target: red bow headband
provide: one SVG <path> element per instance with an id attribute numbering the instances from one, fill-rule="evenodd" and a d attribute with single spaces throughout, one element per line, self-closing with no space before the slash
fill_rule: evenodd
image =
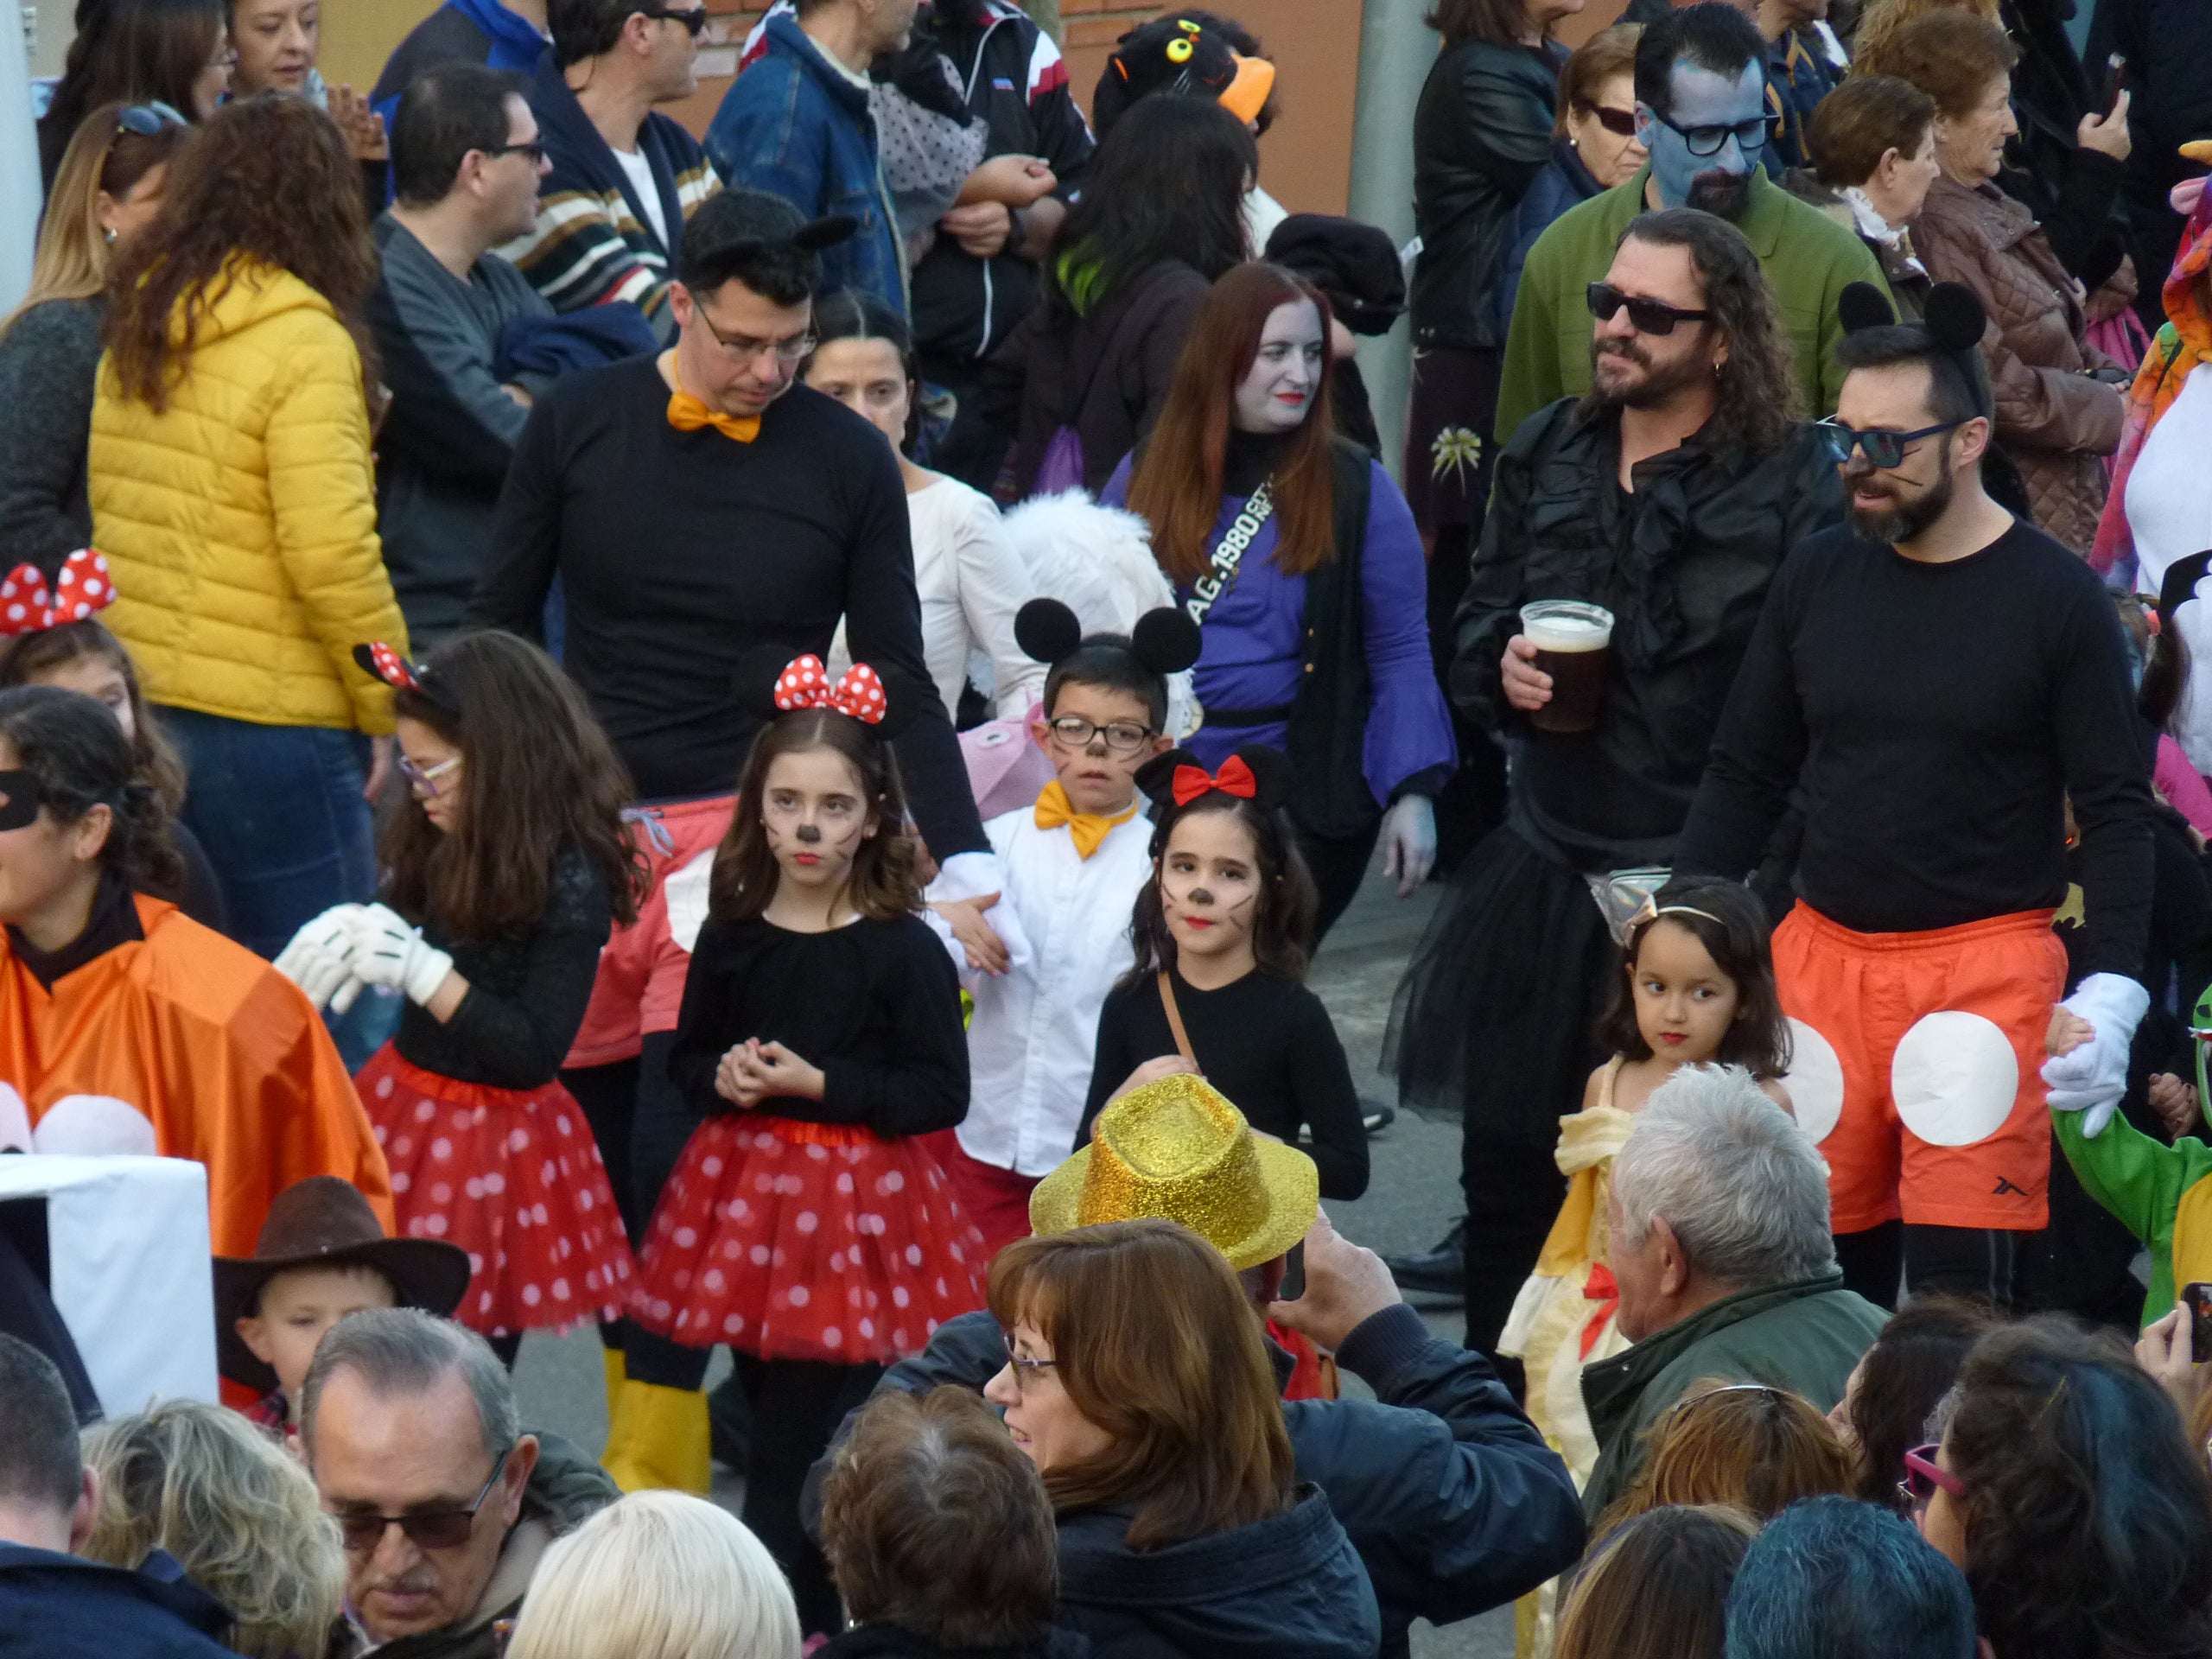
<path id="1" fill-rule="evenodd" d="M 829 708 L 871 726 L 881 723 L 887 709 L 884 687 L 874 669 L 865 664 L 855 664 L 833 684 L 821 659 L 810 652 L 791 661 L 777 678 L 772 696 L 777 709 L 786 712 L 813 708 Z"/>
<path id="2" fill-rule="evenodd" d="M 1185 764 L 1176 766 L 1172 777 L 1171 787 L 1173 802 L 1180 809 L 1214 790 L 1248 800 L 1257 798 L 1258 785 L 1255 773 L 1242 758 L 1232 753 L 1216 772 L 1209 774 L 1201 766 Z"/>
<path id="3" fill-rule="evenodd" d="M 461 713 L 456 699 L 442 680 L 422 665 L 412 663 L 386 642 L 375 641 L 355 645 L 353 654 L 357 664 L 366 672 L 395 690 L 416 693 L 457 717 Z"/>
<path id="4" fill-rule="evenodd" d="M 104 556 L 87 547 L 70 553 L 63 562 L 55 582 L 50 589 L 39 569 L 26 562 L 0 578 L 0 635 L 8 637 L 42 632 L 60 625 L 86 620 L 111 603 L 115 594 Z"/>

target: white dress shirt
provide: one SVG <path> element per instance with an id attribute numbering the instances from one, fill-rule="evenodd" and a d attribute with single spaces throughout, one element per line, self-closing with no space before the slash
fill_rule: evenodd
<path id="1" fill-rule="evenodd" d="M 1108 992 L 1135 961 L 1129 926 L 1135 899 L 1151 874 L 1152 822 L 1141 811 L 1114 827 L 1088 861 L 1078 856 L 1067 826 L 1039 830 L 1031 807 L 993 818 L 984 828 L 1001 865 L 1002 898 L 986 917 L 1010 953 L 1009 970 L 995 979 L 963 969 L 976 1007 L 968 1033 L 971 1073 L 971 1105 L 957 1132 L 963 1149 L 977 1160 L 1033 1178 L 1050 1173 L 1070 1156 L 1090 1087 L 1099 1017 Z"/>
<path id="2" fill-rule="evenodd" d="M 2200 364 L 2190 371 L 2183 388 L 2146 435 L 2128 479 L 2124 502 L 2138 563 L 2138 592 L 2155 600 L 2169 565 L 2212 546 L 2212 470 L 2205 463 L 2212 450 L 2212 364 Z M 2201 601 L 2181 609 L 2175 620 L 2195 664 L 2173 726 L 2183 749 L 2201 772 L 2212 767 L 2212 602 Z"/>

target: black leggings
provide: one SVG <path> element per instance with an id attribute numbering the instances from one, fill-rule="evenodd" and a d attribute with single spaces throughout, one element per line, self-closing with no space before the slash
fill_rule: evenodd
<path id="1" fill-rule="evenodd" d="M 1885 1308 L 1897 1306 L 1901 1284 L 1907 1296 L 1944 1295 L 1980 1301 L 2003 1314 L 2012 1311 L 2022 1252 L 2036 1235 L 2017 1231 L 1906 1224 L 1893 1220 L 1866 1230 L 1834 1236 L 1837 1256 L 1848 1287 Z"/>
<path id="2" fill-rule="evenodd" d="M 563 1071 L 560 1078 L 582 1107 L 598 1144 L 631 1247 L 639 1250 L 661 1193 L 697 1121 L 667 1074 L 676 1034 L 668 1032 L 646 1034 L 639 1057 L 606 1065 Z M 617 1350 L 626 1347 L 626 1320 L 601 1325 L 604 1344 Z"/>
<path id="3" fill-rule="evenodd" d="M 791 1580 L 804 1633 L 834 1633 L 841 1628 L 840 1603 L 821 1552 L 806 1533 L 800 1516 L 800 1498 L 808 1471 L 823 1453 L 845 1416 L 866 1400 L 884 1370 L 879 1363 L 847 1365 L 819 1361 L 768 1360 L 733 1349 L 735 1373 L 753 1411 L 753 1427 L 747 1457 L 742 1517 Z M 686 1346 L 634 1328 L 628 1333 L 627 1374 L 632 1381 L 694 1390 L 702 1387 L 712 1350 Z"/>

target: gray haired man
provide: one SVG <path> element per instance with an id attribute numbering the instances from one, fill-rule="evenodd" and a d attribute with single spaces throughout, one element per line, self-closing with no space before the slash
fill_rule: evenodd
<path id="1" fill-rule="evenodd" d="M 1844 1287 L 1831 1243 L 1826 1167 L 1811 1141 L 1741 1067 L 1685 1066 L 1652 1094 L 1614 1162 L 1610 1203 L 1611 1263 L 1620 1290 L 1619 1327 L 1634 1345 L 1583 1372 L 1584 1399 L 1601 1452 L 1584 1497 L 1586 1514 L 1597 1516 L 1634 1480 L 1649 1429 L 1702 1379 L 1768 1384 L 1800 1394 L 1825 1413 L 1840 1401 L 1850 1373 L 1887 1318 L 1881 1309 Z"/>
<path id="2" fill-rule="evenodd" d="M 461 1325 L 416 1309 L 386 1309 L 356 1313 L 334 1326 L 321 1343 L 305 1382 L 301 1438 L 325 1509 L 335 1516 L 344 1537 L 347 1600 L 381 1659 L 489 1659 L 497 1652 L 497 1623 L 513 1618 L 548 1544 L 619 1496 L 612 1482 L 573 1445 L 520 1427 L 509 1374 L 482 1338 Z"/>

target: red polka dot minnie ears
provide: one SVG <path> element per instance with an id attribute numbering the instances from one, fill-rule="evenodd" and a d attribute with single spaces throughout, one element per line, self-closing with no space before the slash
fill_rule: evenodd
<path id="1" fill-rule="evenodd" d="M 88 620 L 113 601 L 114 592 L 105 556 L 87 547 L 73 552 L 64 560 L 55 581 L 50 586 L 35 565 L 22 563 L 0 579 L 0 638 L 44 632 L 64 624 Z"/>
<path id="2" fill-rule="evenodd" d="M 367 673 L 397 690 L 414 692 L 453 714 L 461 713 L 455 698 L 442 694 L 436 677 L 427 666 L 411 662 L 390 645 L 378 641 L 357 645 L 353 651 L 353 660 Z"/>
<path id="3" fill-rule="evenodd" d="M 773 692 L 775 707 L 784 712 L 815 708 L 832 709 L 870 726 L 880 726 L 885 719 L 888 707 L 882 681 L 869 664 L 855 664 L 833 683 L 821 658 L 809 653 L 791 661 L 778 677 Z"/>

